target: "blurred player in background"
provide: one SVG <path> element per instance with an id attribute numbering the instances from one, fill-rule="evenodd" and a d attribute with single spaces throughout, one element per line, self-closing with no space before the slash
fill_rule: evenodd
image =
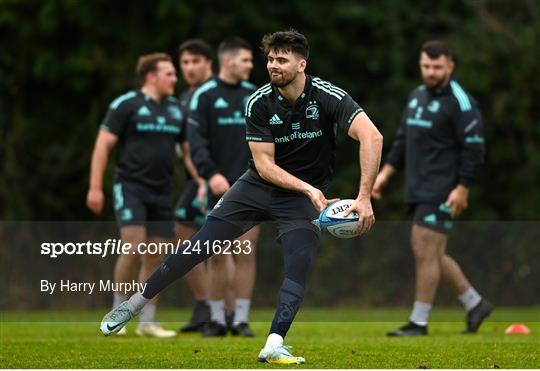
<path id="1" fill-rule="evenodd" d="M 191 39 L 186 41 L 179 46 L 179 66 L 188 88 L 181 93 L 179 97 L 183 112 L 187 117 L 190 98 L 197 88 L 212 78 L 212 64 L 213 60 L 211 47 L 206 41 L 199 39 Z M 207 199 L 207 186 L 204 178 L 194 179 L 186 170 L 186 181 L 181 195 L 175 207 L 175 224 L 176 238 L 183 240 L 189 240 L 197 231 L 200 223 L 204 223 Z M 210 322 L 210 308 L 208 303 L 209 293 L 209 281 L 205 262 L 193 268 L 185 277 L 187 283 L 196 301 L 191 317 L 188 323 L 180 328 L 179 332 L 196 332 L 201 330 L 204 325 Z M 190 156 L 189 152 L 182 151 L 182 154 L 186 153 Z"/>
<path id="2" fill-rule="evenodd" d="M 207 180 L 210 193 L 206 211 L 211 211 L 221 197 L 247 169 L 249 158 L 249 149 L 245 139 L 245 106 L 249 97 L 255 90 L 255 86 L 247 82 L 253 67 L 251 46 L 241 38 L 232 38 L 222 41 L 218 48 L 219 74 L 204 84 L 195 91 L 190 102 L 188 120 L 188 135 L 193 161 L 199 173 Z M 260 229 L 255 227 L 239 239 L 250 241 L 251 249 L 249 254 L 235 254 L 234 283 L 235 307 L 231 330 L 233 335 L 254 336 L 248 324 L 251 299 L 255 277 L 255 245 Z M 227 323 L 225 315 L 225 299 L 227 291 L 228 268 L 232 255 L 218 254 L 209 260 L 210 281 L 210 297 L 211 321 L 203 328 L 203 337 L 225 336 L 227 332 Z"/>
<path id="3" fill-rule="evenodd" d="M 387 334 L 391 336 L 408 336 L 427 335 L 429 316 L 441 276 L 453 288 L 467 312 L 467 326 L 465 332 L 475 333 L 482 322 L 492 312 L 492 307 L 471 285 L 459 266 L 446 252 L 448 234 L 452 228 L 452 220 L 467 208 L 469 190 L 484 161 L 484 142 L 482 118 L 476 102 L 451 76 L 455 66 L 451 50 L 444 42 L 431 41 L 424 44 L 421 50 L 419 64 L 423 84 L 411 93 L 386 163 L 377 177 L 372 194 L 373 198 L 380 199 L 382 190 L 396 170 L 405 167 L 406 185 L 405 198 L 413 223 L 411 241 L 416 271 L 416 294 L 412 312 L 406 325 Z"/>
<path id="4" fill-rule="evenodd" d="M 177 80 L 175 68 L 169 55 L 162 53 L 155 53 L 139 57 L 136 71 L 141 89 L 128 92 L 113 101 L 98 133 L 91 161 L 90 182 L 87 198 L 87 207 L 96 214 L 101 214 L 104 204 L 103 177 L 111 150 L 118 144 L 118 161 L 116 166 L 113 190 L 114 207 L 122 241 L 126 243 L 131 243 L 132 249 L 129 253 L 119 256 L 115 266 L 114 279 L 115 283 L 128 282 L 134 278 L 139 258 L 141 262 L 138 278 L 140 282 L 144 282 L 160 263 L 164 256 L 156 254 L 138 254 L 137 246 L 144 242 L 170 242 L 174 236 L 172 179 L 175 160 L 175 145 L 179 142 L 185 152 L 185 166 L 194 178 L 199 178 L 191 161 L 187 144 L 185 124 L 178 100 L 172 97 Z M 176 331 L 164 329 L 155 322 L 157 296 L 143 308 L 136 333 L 141 336 L 164 338 L 176 336 Z M 118 292 L 114 295 L 113 308 L 130 296 Z M 119 334 L 126 333 L 124 327 Z"/>

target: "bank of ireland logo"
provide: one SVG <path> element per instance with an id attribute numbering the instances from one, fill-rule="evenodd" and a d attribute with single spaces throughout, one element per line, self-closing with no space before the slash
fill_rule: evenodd
<path id="1" fill-rule="evenodd" d="M 277 114 L 275 114 L 270 118 L 269 123 L 271 125 L 279 125 L 283 124 L 283 122 Z"/>
<path id="2" fill-rule="evenodd" d="M 409 102 L 408 107 L 412 109 L 416 108 L 418 104 L 418 102 L 417 98 L 414 98 Z"/>
<path id="3" fill-rule="evenodd" d="M 429 104 L 427 108 L 430 112 L 434 113 L 438 112 L 440 107 L 440 104 L 436 99 Z"/>
<path id="4" fill-rule="evenodd" d="M 165 117 L 163 116 L 159 116 L 158 115 L 157 120 L 158 125 L 165 125 L 166 121 Z"/>
<path id="5" fill-rule="evenodd" d="M 306 110 L 306 119 L 311 119 L 315 120 L 319 118 L 319 112 L 318 108 L 317 103 L 316 101 L 309 101 Z"/>
<path id="6" fill-rule="evenodd" d="M 294 130 L 300 130 L 300 122 L 296 122 L 298 123 L 293 123 L 291 124 L 291 128 Z"/>

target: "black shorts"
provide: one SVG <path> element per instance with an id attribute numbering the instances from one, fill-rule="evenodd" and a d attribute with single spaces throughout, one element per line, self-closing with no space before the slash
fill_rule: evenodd
<path id="1" fill-rule="evenodd" d="M 444 205 L 444 203 L 438 204 L 416 203 L 414 204 L 409 204 L 408 213 L 409 218 L 416 224 L 447 235 L 452 229 L 453 225 L 450 208 Z"/>
<path id="2" fill-rule="evenodd" d="M 236 225 L 246 232 L 254 226 L 264 221 L 277 221 L 279 236 L 294 229 L 309 229 L 320 235 L 320 229 L 311 222 L 318 218 L 319 214 L 308 197 L 300 193 L 282 189 L 262 180 L 254 171 L 250 169 L 240 177 L 218 202 L 209 215 Z"/>
<path id="3" fill-rule="evenodd" d="M 132 182 L 121 181 L 117 181 L 113 186 L 114 207 L 117 221 L 119 228 L 131 225 L 141 225 L 147 227 L 147 236 L 152 236 L 169 238 L 174 236 L 173 211 L 173 205 L 174 197 L 172 192 L 163 194 L 150 190 L 147 188 Z"/>
<path id="4" fill-rule="evenodd" d="M 209 195 L 210 191 L 207 185 L 207 192 L 205 213 L 201 211 L 201 202 L 197 199 L 198 185 L 192 178 L 186 182 L 182 193 L 175 207 L 174 214 L 175 220 L 192 228 L 200 228 L 204 223 L 208 215 L 220 198 L 219 196 Z"/>

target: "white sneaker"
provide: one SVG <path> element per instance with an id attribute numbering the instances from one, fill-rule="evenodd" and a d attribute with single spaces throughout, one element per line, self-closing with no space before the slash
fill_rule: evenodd
<path id="1" fill-rule="evenodd" d="M 305 363 L 305 359 L 302 357 L 294 356 L 289 352 L 290 346 L 280 344 L 268 349 L 264 348 L 259 352 L 258 358 L 259 362 L 263 362 L 277 364 L 301 364 Z"/>
<path id="2" fill-rule="evenodd" d="M 176 331 L 172 330 L 168 330 L 163 328 L 157 324 L 143 324 L 142 326 L 140 323 L 135 333 L 139 336 L 145 336 L 159 338 L 171 338 L 177 335 Z"/>
<path id="3" fill-rule="evenodd" d="M 117 307 L 112 310 L 104 316 L 100 325 L 100 329 L 103 334 L 107 336 L 115 334 L 122 330 L 125 326 L 132 318 L 139 313 L 132 313 L 129 307 L 128 301 L 124 301 Z"/>

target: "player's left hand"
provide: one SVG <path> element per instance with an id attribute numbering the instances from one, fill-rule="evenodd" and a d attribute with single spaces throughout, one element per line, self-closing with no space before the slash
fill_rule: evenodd
<path id="1" fill-rule="evenodd" d="M 451 208 L 451 213 L 452 219 L 459 215 L 462 211 L 468 207 L 468 199 L 469 189 L 462 185 L 458 185 L 451 191 L 445 203 L 446 206 Z"/>
<path id="2" fill-rule="evenodd" d="M 375 218 L 371 203 L 370 197 L 358 197 L 355 201 L 344 213 L 345 217 L 349 215 L 353 212 L 357 213 L 359 218 L 358 223 L 358 228 L 357 230 L 359 234 L 365 233 L 371 229 L 375 222 Z"/>

